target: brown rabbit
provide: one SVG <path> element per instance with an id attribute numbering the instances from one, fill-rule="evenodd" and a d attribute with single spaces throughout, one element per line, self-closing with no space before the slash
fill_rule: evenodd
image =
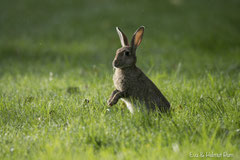
<path id="1" fill-rule="evenodd" d="M 115 72 L 113 78 L 114 84 L 116 88 L 112 93 L 111 97 L 108 101 L 108 105 L 111 106 L 117 103 L 120 98 L 125 102 L 127 106 L 131 113 L 135 112 L 134 111 L 134 107 L 138 102 L 146 106 L 148 111 L 151 110 L 155 110 L 156 105 L 160 111 L 167 111 L 170 109 L 170 105 L 167 99 L 163 95 L 160 91 L 155 85 L 136 65 L 137 58 L 136 57 L 136 49 L 140 44 L 142 40 L 144 31 L 144 26 L 142 26 L 134 33 L 130 46 L 128 40 L 124 33 L 117 26 L 116 28 L 118 35 L 119 35 L 122 47 L 116 51 L 116 55 L 114 59 L 112 64 L 115 69 Z"/>

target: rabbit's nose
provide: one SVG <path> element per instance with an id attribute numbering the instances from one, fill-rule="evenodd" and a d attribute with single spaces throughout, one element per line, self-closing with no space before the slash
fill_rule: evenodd
<path id="1" fill-rule="evenodd" d="M 112 65 L 114 66 L 112 67 L 117 67 L 119 64 L 119 62 L 115 60 L 114 60 Z"/>

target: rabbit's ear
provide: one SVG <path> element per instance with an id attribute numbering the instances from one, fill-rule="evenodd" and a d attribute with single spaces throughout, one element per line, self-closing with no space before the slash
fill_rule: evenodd
<path id="1" fill-rule="evenodd" d="M 116 29 L 120 39 L 122 47 L 127 46 L 129 45 L 128 40 L 126 36 L 121 30 L 119 27 L 116 27 Z"/>
<path id="2" fill-rule="evenodd" d="M 141 27 L 137 29 L 138 30 L 134 33 L 131 43 L 131 45 L 134 50 L 136 50 L 136 49 L 140 44 L 142 40 L 143 37 L 144 29 L 146 27 L 142 26 Z"/>

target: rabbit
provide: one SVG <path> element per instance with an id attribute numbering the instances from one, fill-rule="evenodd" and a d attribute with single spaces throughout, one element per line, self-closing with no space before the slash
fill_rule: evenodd
<path id="1" fill-rule="evenodd" d="M 141 104 L 141 106 L 146 106 L 147 111 L 156 110 L 156 106 L 161 112 L 165 112 L 170 110 L 170 104 L 153 82 L 135 65 L 137 60 L 136 55 L 136 49 L 140 44 L 143 38 L 144 28 L 146 27 L 142 26 L 134 33 L 130 45 L 126 36 L 119 27 L 115 27 L 119 36 L 122 47 L 116 51 L 116 55 L 112 63 L 113 67 L 115 71 L 113 78 L 114 85 L 116 89 L 112 93 L 107 103 L 111 106 L 115 105 L 120 98 L 124 102 L 131 113 L 134 113 L 135 108 L 137 104 Z"/>

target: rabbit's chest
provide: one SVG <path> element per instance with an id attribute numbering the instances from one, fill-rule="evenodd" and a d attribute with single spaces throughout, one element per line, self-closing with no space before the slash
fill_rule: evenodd
<path id="1" fill-rule="evenodd" d="M 125 91 L 128 90 L 128 92 L 131 92 L 137 89 L 139 89 L 140 85 L 139 87 L 140 82 L 139 84 L 139 78 L 138 80 L 139 75 L 137 71 L 131 72 L 123 72 L 119 69 L 117 69 L 114 74 L 113 77 L 114 86 L 115 86 L 117 90 L 121 91 Z"/>
<path id="2" fill-rule="evenodd" d="M 121 76 L 114 74 L 113 78 L 114 86 L 115 86 L 117 90 L 122 91 L 123 91 L 127 88 L 128 84 L 129 86 L 127 78 L 123 76 Z"/>

